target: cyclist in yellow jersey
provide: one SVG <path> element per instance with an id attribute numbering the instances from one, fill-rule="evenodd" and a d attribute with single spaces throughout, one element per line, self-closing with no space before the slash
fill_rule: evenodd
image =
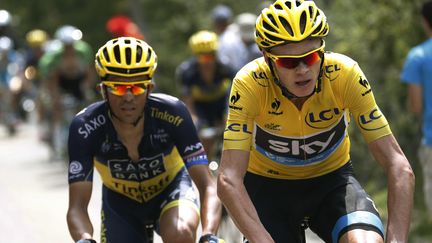
<path id="1" fill-rule="evenodd" d="M 413 199 L 414 175 L 409 163 L 391 132 L 388 122 L 376 103 L 368 80 L 355 61 L 345 55 L 324 51 L 325 43 L 324 38 L 328 35 L 329 29 L 326 17 L 313 1 L 291 0 L 278 0 L 262 11 L 256 22 L 255 39 L 264 56 L 249 63 L 238 72 L 233 82 L 230 96 L 229 111 L 224 137 L 224 148 L 218 180 L 218 194 L 240 230 L 249 241 L 262 243 L 273 242 L 301 242 L 300 224 L 305 224 L 326 242 L 384 242 L 407 242 Z M 351 118 L 357 124 L 374 157 L 386 172 L 388 184 L 388 228 L 384 230 L 380 216 L 372 200 L 355 178 L 349 153 L 350 143 L 347 128 Z"/>

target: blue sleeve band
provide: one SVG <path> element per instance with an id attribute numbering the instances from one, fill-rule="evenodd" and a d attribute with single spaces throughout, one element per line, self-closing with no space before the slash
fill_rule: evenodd
<path id="1" fill-rule="evenodd" d="M 356 211 L 343 216 L 337 220 L 337 221 L 332 231 L 332 235 L 333 243 L 337 243 L 338 241 L 339 235 L 342 230 L 348 226 L 356 224 L 365 224 L 374 226 L 380 231 L 383 236 L 384 234 L 384 230 L 383 225 L 380 218 L 376 215 L 370 212 L 364 211 Z"/>
<path id="2" fill-rule="evenodd" d="M 188 168 L 193 165 L 200 164 L 208 164 L 208 160 L 206 155 L 204 154 L 199 154 L 199 155 L 188 158 L 185 161 L 186 168 Z"/>

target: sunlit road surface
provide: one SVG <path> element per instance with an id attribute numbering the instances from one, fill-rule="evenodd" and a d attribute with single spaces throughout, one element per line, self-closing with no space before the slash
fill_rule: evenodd
<path id="1" fill-rule="evenodd" d="M 68 232 L 66 221 L 66 213 L 68 202 L 68 189 L 66 163 L 59 161 L 49 161 L 49 149 L 37 139 L 37 129 L 35 125 L 24 124 L 19 127 L 18 133 L 13 137 L 8 137 L 4 128 L 0 125 L 0 229 L 0 242 L 23 243 L 72 243 L 73 241 Z M 99 243 L 99 235 L 100 221 L 99 217 L 100 205 L 100 188 L 101 182 L 96 172 L 95 174 L 93 193 L 89 208 L 89 213 L 95 229 L 94 237 Z M 240 237 L 233 223 L 224 225 L 223 232 L 229 232 L 224 237 L 227 243 L 234 243 L 241 242 Z M 313 235 L 309 233 L 307 242 L 314 243 L 322 242 Z M 154 243 L 162 243 L 161 239 L 156 235 Z"/>

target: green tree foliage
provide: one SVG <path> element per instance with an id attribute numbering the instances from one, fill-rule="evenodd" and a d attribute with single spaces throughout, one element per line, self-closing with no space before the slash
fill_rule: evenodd
<path id="1" fill-rule="evenodd" d="M 424 209 L 421 185 L 421 170 L 417 157 L 417 151 L 421 137 L 420 124 L 418 120 L 406 110 L 406 99 L 407 87 L 400 82 L 400 73 L 406 56 L 410 48 L 427 39 L 421 28 L 421 16 L 419 10 L 423 1 L 407 1 L 401 0 L 387 1 L 383 0 L 379 1 L 368 0 L 358 1 L 332 1 L 326 6 L 327 13 L 332 28 L 328 40 L 328 49 L 348 55 L 357 61 L 362 68 L 372 86 L 377 102 L 389 121 L 393 132 L 410 162 L 416 174 L 417 188 L 415 196 L 415 206 L 414 217 L 412 232 L 421 232 L 421 226 L 417 226 L 421 213 Z M 384 217 L 386 217 L 386 197 L 385 192 L 386 184 L 384 172 L 379 167 L 368 153 L 367 148 L 359 132 L 355 131 L 350 133 L 352 145 L 352 158 L 354 162 L 357 174 L 373 195 Z"/>

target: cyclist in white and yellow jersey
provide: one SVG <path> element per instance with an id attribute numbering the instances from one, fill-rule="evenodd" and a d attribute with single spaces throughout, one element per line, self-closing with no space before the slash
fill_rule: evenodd
<path id="1" fill-rule="evenodd" d="M 345 55 L 324 51 L 324 38 L 328 35 L 329 29 L 326 17 L 313 1 L 291 0 L 278 0 L 262 11 L 256 22 L 255 39 L 264 56 L 249 63 L 239 71 L 234 79 L 230 96 L 229 113 L 224 136 L 224 148 L 218 180 L 218 194 L 240 230 L 250 242 L 301 242 L 300 225 L 306 223 L 310 229 L 326 242 L 384 242 L 407 242 L 413 199 L 414 175 L 408 161 L 391 132 L 388 122 L 376 103 L 368 80 L 355 61 Z M 347 128 L 351 117 L 358 126 L 374 157 L 386 172 L 388 184 L 388 215 L 387 230 L 383 228 L 382 220 L 372 200 L 355 178 L 349 153 L 350 143 Z"/>

